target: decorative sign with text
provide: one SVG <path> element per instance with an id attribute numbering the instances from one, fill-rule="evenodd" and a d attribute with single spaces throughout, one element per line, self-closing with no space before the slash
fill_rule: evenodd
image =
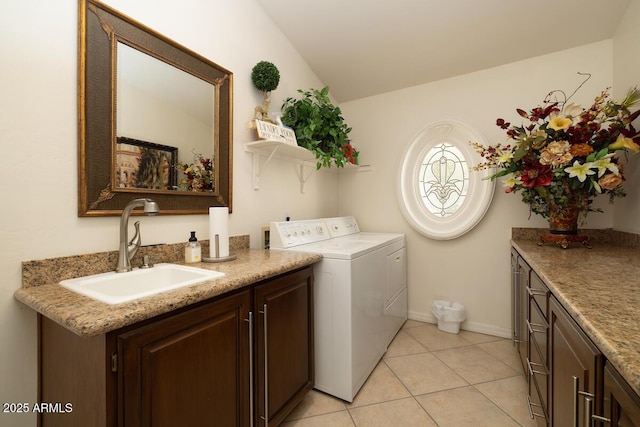
<path id="1" fill-rule="evenodd" d="M 255 120 L 258 137 L 262 139 L 281 142 L 290 145 L 297 146 L 297 142 L 295 132 L 291 129 L 271 123 L 259 120 Z"/>

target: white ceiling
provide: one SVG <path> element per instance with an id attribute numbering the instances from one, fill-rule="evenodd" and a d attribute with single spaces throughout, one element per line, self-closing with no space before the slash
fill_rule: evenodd
<path id="1" fill-rule="evenodd" d="M 256 0 L 276 23 L 322 81 L 329 86 L 331 94 L 339 103 L 493 67 L 606 39 L 612 37 L 631 0 L 307 0 Z"/>

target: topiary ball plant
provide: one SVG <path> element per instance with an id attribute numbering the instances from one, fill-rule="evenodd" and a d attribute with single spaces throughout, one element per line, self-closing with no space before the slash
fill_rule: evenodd
<path id="1" fill-rule="evenodd" d="M 252 68 L 251 79 L 255 87 L 263 93 L 275 90 L 278 86 L 280 78 L 280 74 L 278 68 L 273 63 L 266 61 L 260 61 Z"/>
<path id="2" fill-rule="evenodd" d="M 348 141 L 348 134 L 351 130 L 345 122 L 340 109 L 332 103 L 329 97 L 329 88 L 325 87 L 321 90 L 313 89 L 305 91 L 297 90 L 303 96 L 299 99 L 289 97 L 283 102 L 281 119 L 284 124 L 294 129 L 298 145 L 308 149 L 315 154 L 317 161 L 317 168 L 328 167 L 333 163 L 338 167 L 342 167 L 349 162 L 349 158 L 345 156 L 345 147 Z"/>
<path id="3" fill-rule="evenodd" d="M 262 120 L 270 122 L 274 122 L 269 117 L 270 93 L 278 87 L 280 76 L 279 70 L 273 63 L 266 61 L 259 61 L 253 68 L 251 74 L 251 79 L 255 87 L 263 93 L 263 101 L 262 105 L 256 107 L 254 111 L 254 119 Z"/>

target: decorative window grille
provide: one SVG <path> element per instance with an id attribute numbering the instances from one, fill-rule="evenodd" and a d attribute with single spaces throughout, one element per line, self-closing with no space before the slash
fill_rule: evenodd
<path id="1" fill-rule="evenodd" d="M 430 149 L 423 159 L 419 174 L 419 183 L 420 195 L 425 206 L 431 214 L 442 217 L 446 217 L 455 213 L 463 204 L 467 195 L 469 186 L 469 172 L 467 162 L 463 154 L 454 145 L 443 142 Z"/>

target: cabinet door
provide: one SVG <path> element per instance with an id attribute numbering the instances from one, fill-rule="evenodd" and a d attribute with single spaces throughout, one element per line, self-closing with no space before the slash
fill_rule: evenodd
<path id="1" fill-rule="evenodd" d="M 529 355 L 528 350 L 529 331 L 527 325 L 527 321 L 529 318 L 529 295 L 528 290 L 531 271 L 529 266 L 522 258 L 518 258 L 517 266 L 517 280 L 519 315 L 517 328 L 519 337 L 518 342 L 518 349 L 525 374 L 528 378 L 529 372 L 527 360 Z"/>
<path id="2" fill-rule="evenodd" d="M 121 420 L 124 425 L 133 427 L 146 426 L 245 426 L 249 426 L 249 324 L 248 319 L 251 301 L 249 290 L 241 293 L 198 307 L 120 335 L 118 339 Z"/>
<path id="3" fill-rule="evenodd" d="M 549 377 L 548 350 L 548 331 L 549 327 L 547 321 L 549 291 L 533 269 L 529 276 L 529 283 L 525 290 L 528 296 L 528 313 L 527 326 L 528 340 L 529 388 L 532 401 L 531 412 L 537 419 L 538 425 L 546 425 L 549 413 L 548 394 Z"/>
<path id="4" fill-rule="evenodd" d="M 255 319 L 256 353 L 257 413 L 256 425 L 279 425 L 292 409 L 299 403 L 307 392 L 313 387 L 314 375 L 313 336 L 313 305 L 312 268 L 310 267 L 280 277 L 255 287 L 254 306 L 257 314 Z M 268 408 L 266 416 L 264 408 Z"/>
<path id="5" fill-rule="evenodd" d="M 519 255 L 515 249 L 511 247 L 511 286 L 512 308 L 511 312 L 512 326 L 512 340 L 516 345 L 520 338 L 519 324 L 520 316 L 519 294 L 518 281 L 518 259 Z"/>
<path id="6" fill-rule="evenodd" d="M 603 356 L 595 346 L 568 314 L 555 298 L 551 296 L 550 303 L 550 354 L 549 359 L 551 379 L 550 394 L 551 420 L 553 426 L 588 426 L 584 418 L 585 398 L 595 399 L 585 394 L 600 396 L 602 391 L 602 381 L 601 374 L 603 367 Z M 600 413 L 598 401 L 596 396 L 596 413 Z"/>
<path id="7" fill-rule="evenodd" d="M 611 420 L 607 425 L 625 427 L 636 427 L 640 426 L 640 398 L 630 387 L 617 371 L 607 363 L 605 366 L 604 377 L 604 418 Z"/>
<path id="8" fill-rule="evenodd" d="M 529 392 L 532 403 L 530 408 L 530 412 L 537 419 L 538 425 L 546 425 L 549 412 L 548 397 L 549 372 L 548 367 L 548 342 L 547 338 L 548 326 L 544 317 L 534 299 L 530 296 L 529 303 L 529 313 L 530 317 L 528 325 L 529 335 Z"/>

